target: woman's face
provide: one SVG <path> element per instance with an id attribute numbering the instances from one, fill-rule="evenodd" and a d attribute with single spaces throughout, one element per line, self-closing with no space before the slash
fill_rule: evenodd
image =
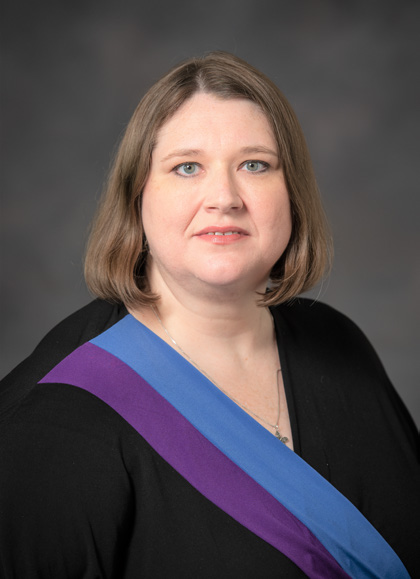
<path id="1" fill-rule="evenodd" d="M 290 238 L 292 225 L 289 198 L 275 140 L 269 122 L 256 104 L 244 99 L 223 100 L 210 94 L 197 93 L 180 108 L 158 132 L 156 147 L 153 152 L 150 174 L 143 192 L 142 215 L 145 233 L 150 247 L 149 278 L 152 290 L 160 292 L 165 285 L 174 291 L 178 287 L 190 292 L 206 292 L 213 288 L 229 288 L 241 291 L 263 291 L 272 267 L 284 251 Z"/>

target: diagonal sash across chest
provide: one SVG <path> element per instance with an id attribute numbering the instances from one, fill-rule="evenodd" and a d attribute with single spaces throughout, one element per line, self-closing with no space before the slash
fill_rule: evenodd
<path id="1" fill-rule="evenodd" d="M 152 332 L 128 314 L 124 319 L 99 336 L 77 349 L 40 381 L 66 383 L 85 389 L 100 398 L 115 410 L 141 434 L 158 453 L 201 493 L 231 516 L 290 558 L 310 577 L 318 579 L 328 577 L 381 578 L 409 578 L 408 573 L 397 555 L 359 511 L 325 479 L 236 405 L 193 366 Z"/>

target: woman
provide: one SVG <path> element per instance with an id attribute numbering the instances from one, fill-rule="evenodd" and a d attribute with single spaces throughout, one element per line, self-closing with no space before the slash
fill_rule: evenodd
<path id="1" fill-rule="evenodd" d="M 3 460 L 7 460 L 2 509 L 2 562 L 6 577 L 276 577 L 409 577 L 418 575 L 417 546 L 418 470 L 415 427 L 368 342 L 349 320 L 325 305 L 294 297 L 319 282 L 329 258 L 329 239 L 304 137 L 293 112 L 282 94 L 264 75 L 231 54 L 215 53 L 179 65 L 152 87 L 138 106 L 121 143 L 91 236 L 86 259 L 86 280 L 98 299 L 60 324 L 41 343 L 33 354 L 5 380 L 2 424 Z"/>

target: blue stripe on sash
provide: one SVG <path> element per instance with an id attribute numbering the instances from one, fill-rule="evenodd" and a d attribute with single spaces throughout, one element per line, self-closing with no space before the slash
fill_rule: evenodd
<path id="1" fill-rule="evenodd" d="M 310 529 L 349 575 L 356 578 L 383 579 L 409 578 L 407 571 L 395 552 L 360 512 L 338 491 L 318 473 L 236 405 L 193 366 L 162 340 L 132 316 L 130 314 L 91 342 L 119 358 L 150 384 L 213 444 L 264 488 Z"/>

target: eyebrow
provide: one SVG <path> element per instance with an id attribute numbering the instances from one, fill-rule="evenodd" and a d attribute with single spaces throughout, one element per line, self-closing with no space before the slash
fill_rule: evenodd
<path id="1" fill-rule="evenodd" d="M 251 146 L 244 147 L 238 152 L 241 154 L 250 154 L 263 153 L 268 154 L 277 158 L 279 157 L 277 152 L 265 146 L 261 145 Z M 193 157 L 198 156 L 204 152 L 199 149 L 180 149 L 172 152 L 160 160 L 163 162 L 175 157 Z"/>
<path id="2" fill-rule="evenodd" d="M 240 152 L 245 154 L 262 153 L 268 154 L 274 156 L 278 158 L 279 156 L 277 152 L 265 146 L 261 145 L 257 145 L 255 146 L 251 146 L 245 147 L 240 150 Z"/>
<path id="3" fill-rule="evenodd" d="M 202 151 L 198 149 L 179 149 L 181 150 L 176 150 L 171 153 L 163 158 L 162 157 L 161 162 L 164 162 L 172 158 L 177 157 L 192 157 L 200 155 Z"/>

